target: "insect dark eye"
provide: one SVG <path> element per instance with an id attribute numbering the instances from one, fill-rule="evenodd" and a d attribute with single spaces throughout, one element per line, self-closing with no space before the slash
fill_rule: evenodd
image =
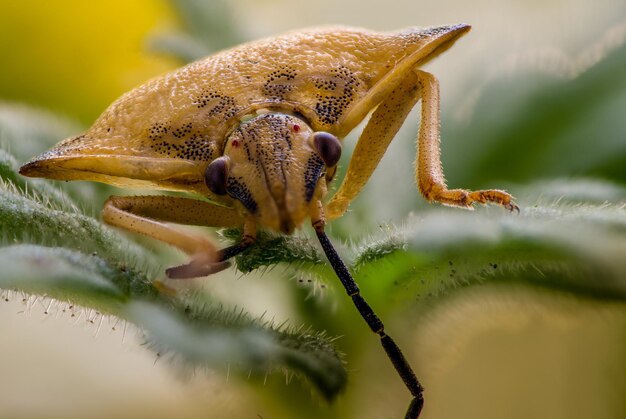
<path id="1" fill-rule="evenodd" d="M 326 132 L 315 132 L 313 140 L 313 144 L 327 167 L 332 167 L 336 165 L 340 158 L 341 154 L 341 144 L 338 139 L 338 138 L 331 134 Z"/>
<path id="2" fill-rule="evenodd" d="M 205 183 L 210 190 L 217 195 L 226 195 L 226 185 L 228 174 L 228 169 L 226 161 L 224 157 L 215 160 L 209 164 L 205 172 Z"/>

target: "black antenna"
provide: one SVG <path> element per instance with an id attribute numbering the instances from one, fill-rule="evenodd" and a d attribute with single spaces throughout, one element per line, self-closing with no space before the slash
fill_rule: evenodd
<path id="1" fill-rule="evenodd" d="M 323 249 L 331 265 L 357 309 L 372 331 L 380 337 L 382 345 L 393 365 L 414 398 L 412 400 L 406 412 L 405 419 L 417 419 L 423 407 L 423 388 L 405 357 L 393 339 L 384 332 L 384 325 L 380 319 L 369 305 L 360 294 L 358 286 L 352 277 L 344 263 L 337 253 L 335 249 L 324 231 L 322 222 L 315 226 L 316 233 Z"/>

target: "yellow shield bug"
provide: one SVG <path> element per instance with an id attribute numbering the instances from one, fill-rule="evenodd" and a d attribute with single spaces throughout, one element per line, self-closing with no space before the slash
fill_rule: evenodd
<path id="1" fill-rule="evenodd" d="M 169 196 L 110 197 L 103 210 L 104 222 L 172 244 L 192 257 L 189 263 L 166 270 L 170 278 L 187 278 L 207 275 L 227 267 L 227 260 L 254 244 L 257 227 L 290 234 L 310 219 L 326 255 L 350 297 L 372 331 L 380 336 L 383 347 L 413 397 L 405 417 L 418 417 L 423 404 L 422 387 L 396 343 L 384 332 L 383 324 L 359 293 L 359 288 L 323 231 L 326 222 L 342 215 L 370 177 L 410 110 L 422 99 L 416 174 L 418 189 L 427 200 L 468 208 L 474 203 L 496 203 L 510 210 L 517 209 L 510 195 L 500 190 L 471 191 L 447 188 L 440 161 L 439 142 L 439 87 L 436 77 L 418 68 L 450 47 L 471 26 L 462 24 L 382 33 L 344 27 L 333 27 L 303 30 L 235 47 L 191 64 L 130 91 L 112 104 L 84 134 L 68 139 L 23 166 L 19 172 L 26 176 L 68 180 L 92 180 L 120 186 L 184 191 L 206 197 L 209 201 Z M 341 140 L 372 111 L 374 111 L 358 141 L 343 182 L 329 202 L 325 201 L 328 184 L 332 181 L 341 152 Z M 219 251 L 211 240 L 173 228 L 168 222 L 219 227 L 242 227 L 244 236 L 239 243 Z"/>

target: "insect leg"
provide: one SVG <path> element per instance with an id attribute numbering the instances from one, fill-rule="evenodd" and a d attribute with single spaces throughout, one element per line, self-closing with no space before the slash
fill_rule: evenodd
<path id="1" fill-rule="evenodd" d="M 342 215 L 347 209 L 349 204 L 358 194 L 371 176 L 391 142 L 404 122 L 408 114 L 420 98 L 415 72 L 410 72 L 407 76 L 378 106 L 370 118 L 366 126 L 361 134 L 351 158 L 343 183 L 326 207 L 327 218 L 332 220 Z"/>
<path id="2" fill-rule="evenodd" d="M 112 196 L 106 201 L 102 213 L 102 220 L 111 225 L 145 235 L 169 244 L 183 251 L 191 256 L 191 262 L 185 265 L 168 269 L 168 276 L 178 278 L 186 278 L 204 276 L 223 269 L 227 266 L 224 255 L 232 256 L 237 253 L 233 249 L 236 245 L 219 252 L 214 243 L 205 237 L 184 232 L 165 223 L 168 222 L 218 227 L 240 227 L 245 224 L 244 219 L 237 214 L 233 209 L 219 206 L 203 201 L 180 197 L 164 196 Z M 252 233 L 252 237 L 245 236 L 242 242 L 245 246 L 239 245 L 242 249 L 250 245 L 254 241 Z"/>
<path id="3" fill-rule="evenodd" d="M 347 209 L 349 204 L 358 194 L 364 186 L 379 163 L 382 157 L 412 108 L 422 98 L 421 121 L 418 137 L 418 156 L 416 162 L 416 179 L 419 190 L 426 199 L 448 205 L 470 208 L 474 202 L 499 204 L 510 210 L 519 210 L 512 200 L 512 196 L 502 190 L 489 190 L 469 191 L 461 189 L 447 189 L 440 158 L 440 106 L 438 81 L 433 75 L 419 70 L 408 73 L 401 83 L 379 104 L 362 133 L 355 148 L 343 182 L 338 190 L 326 207 L 327 219 L 334 219 L 342 215 Z"/>
<path id="4" fill-rule="evenodd" d="M 402 352 L 393 339 L 385 333 L 383 323 L 370 306 L 361 295 L 359 288 L 324 231 L 325 223 L 323 217 L 320 213 L 313 221 L 313 225 L 321 245 L 332 267 L 360 314 L 372 331 L 380 337 L 382 346 L 393 365 L 413 397 L 405 416 L 406 419 L 414 419 L 418 417 L 423 407 L 423 388 Z"/>
<path id="5" fill-rule="evenodd" d="M 217 252 L 214 262 L 202 265 L 203 261 L 202 258 L 198 260 L 194 258 L 188 263 L 183 265 L 167 268 L 166 273 L 169 278 L 177 279 L 194 278 L 192 277 L 204 276 L 221 271 L 231 265 L 226 261 L 244 251 L 254 244 L 256 239 L 256 224 L 250 220 L 245 221 L 243 231 L 243 236 L 240 242 L 225 248 Z"/>
<path id="6" fill-rule="evenodd" d="M 440 109 L 439 86 L 438 80 L 431 74 L 420 70 L 415 70 L 422 98 L 421 115 L 421 122 L 418 137 L 418 154 L 416 164 L 416 177 L 419 190 L 428 201 L 435 201 L 447 205 L 471 208 L 474 202 L 485 204 L 489 202 L 499 204 L 510 210 L 520 210 L 512 201 L 512 196 L 504 191 L 500 190 L 488 190 L 470 191 L 462 189 L 455 189 L 449 190 L 446 185 L 440 158 Z"/>

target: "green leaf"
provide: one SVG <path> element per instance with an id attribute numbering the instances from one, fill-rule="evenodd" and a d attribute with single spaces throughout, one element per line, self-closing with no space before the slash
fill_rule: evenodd
<path id="1" fill-rule="evenodd" d="M 390 226 L 376 235 L 365 238 L 360 245 L 348 245 L 348 254 L 354 254 L 353 268 L 359 283 L 375 288 L 378 295 L 439 295 L 454 287 L 486 281 L 510 281 L 535 284 L 590 296 L 626 299 L 626 188 L 594 180 L 578 180 L 574 181 L 556 181 L 538 184 L 526 189 L 521 214 L 509 213 L 494 207 L 472 212 L 441 207 L 409 217 L 398 227 Z M 242 272 L 283 263 L 300 274 L 304 271 L 330 279 L 333 275 L 325 265 L 317 246 L 306 239 L 263 234 L 254 248 L 237 257 L 237 266 Z M 228 231 L 225 235 L 233 240 L 238 237 L 238 231 Z M 610 198 L 615 204 L 607 203 Z"/>
<path id="2" fill-rule="evenodd" d="M 158 355 L 171 358 L 177 363 L 186 367 L 207 366 L 220 369 L 227 362 L 231 371 L 262 376 L 275 370 L 295 374 L 311 382 L 325 398 L 332 399 L 345 387 L 347 376 L 340 357 L 327 336 L 307 330 L 290 330 L 259 320 L 255 320 L 240 312 L 228 311 L 201 298 L 174 297 L 163 294 L 142 274 L 134 270 L 113 266 L 101 258 L 67 249 L 27 245 L 0 247 L 0 264 L 4 267 L 0 279 L 0 289 L 16 290 L 70 302 L 124 319 L 141 327 Z"/>
<path id="3" fill-rule="evenodd" d="M 145 266 L 158 266 L 155 261 L 147 252 L 131 242 L 122 238 L 121 234 L 103 225 L 99 221 L 78 212 L 75 207 L 63 202 L 59 205 L 49 198 L 54 195 L 36 195 L 29 197 L 25 195 L 12 184 L 0 184 L 0 230 L 5 241 L 14 242 L 29 242 L 54 246 L 59 245 L 89 253 L 96 253 L 109 260 L 114 260 L 134 265 L 139 264 Z M 43 188 L 39 188 L 39 192 L 43 192 Z"/>
<path id="4" fill-rule="evenodd" d="M 383 234 L 375 241 L 369 240 L 358 250 L 354 266 L 360 283 L 367 283 L 388 295 L 394 291 L 406 294 L 408 285 L 418 295 L 438 295 L 453 287 L 487 281 L 510 281 L 536 284 L 596 297 L 626 299 L 626 209 L 624 205 L 552 204 L 532 206 L 522 210 L 521 214 L 507 214 L 497 211 L 463 212 L 445 209 L 431 211 L 407 219 L 402 227 Z"/>
<path id="5" fill-rule="evenodd" d="M 174 360 L 185 366 L 218 366 L 228 361 L 229 368 L 243 373 L 247 372 L 260 376 L 277 369 L 287 372 L 292 371 L 310 380 L 326 399 L 332 399 L 345 387 L 347 375 L 340 358 L 326 336 L 305 331 L 296 330 L 290 331 L 252 320 L 246 314 L 227 312 L 220 307 L 206 306 L 190 315 L 191 309 L 188 305 L 182 313 L 177 313 L 154 304 L 135 302 L 126 307 L 125 315 L 148 332 L 148 336 L 152 344 L 159 354 L 169 354 Z"/>
<path id="6" fill-rule="evenodd" d="M 16 289 L 30 294 L 43 295 L 62 301 L 69 301 L 89 307 L 96 307 L 100 310 L 114 311 L 129 296 L 116 283 L 113 279 L 118 277 L 119 271 L 113 269 L 100 258 L 61 248 L 53 248 L 31 245 L 14 245 L 0 248 L 0 264 L 3 268 L 0 278 L 0 289 Z"/>
<path id="7" fill-rule="evenodd" d="M 597 297 L 626 298 L 626 189 L 606 182 L 579 179 L 574 181 L 540 182 L 524 191 L 521 214 L 509 213 L 494 207 L 472 212 L 440 207 L 408 217 L 399 227 L 391 226 L 384 228 L 379 234 L 366 237 L 359 245 L 349 245 L 344 253 L 355 255 L 352 266 L 359 283 L 376 289 L 375 295 L 439 295 L 454 287 L 486 281 L 511 281 L 536 284 Z M 254 247 L 236 258 L 238 269 L 244 272 L 283 263 L 301 276 L 304 271 L 323 278 L 329 283 L 336 283 L 317 246 L 307 239 L 262 234 Z M 238 238 L 238 231 L 229 231 L 225 235 L 232 239 Z"/>
<path id="8" fill-rule="evenodd" d="M 247 273 L 258 269 L 262 269 L 279 264 L 286 264 L 295 270 L 319 271 L 319 266 L 325 263 L 318 247 L 309 239 L 304 237 L 280 235 L 264 231 L 258 233 L 255 245 L 244 253 L 235 258 L 237 267 L 240 272 Z M 242 231 L 235 229 L 222 230 L 222 235 L 227 238 L 236 241 L 240 239 Z"/>

